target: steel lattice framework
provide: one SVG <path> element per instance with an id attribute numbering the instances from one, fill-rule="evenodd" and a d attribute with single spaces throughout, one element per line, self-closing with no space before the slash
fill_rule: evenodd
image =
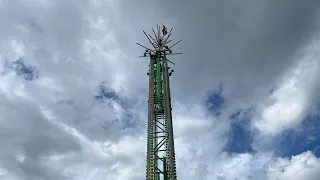
<path id="1" fill-rule="evenodd" d="M 146 180 L 177 180 L 176 169 L 174 145 L 174 141 L 172 119 L 172 114 L 169 78 L 172 74 L 173 70 L 167 63 L 175 64 L 166 58 L 169 55 L 177 55 L 183 53 L 172 53 L 171 48 L 183 40 L 180 40 L 169 47 L 169 43 L 173 40 L 169 39 L 172 34 L 172 28 L 168 34 L 167 29 L 163 24 L 162 31 L 158 24 L 156 31 L 153 28 L 153 36 L 152 36 L 144 31 L 143 32 L 152 46 L 154 48 L 148 48 L 138 43 L 137 44 L 145 49 L 145 53 L 141 57 L 149 57 L 150 59 L 149 72 L 147 73 L 149 77 L 149 89 L 148 112 L 148 122 L 147 145 Z"/>

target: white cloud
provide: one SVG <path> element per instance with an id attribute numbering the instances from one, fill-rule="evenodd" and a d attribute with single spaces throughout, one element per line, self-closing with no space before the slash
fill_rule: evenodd
<path id="1" fill-rule="evenodd" d="M 260 179 L 266 179 L 265 177 L 264 170 L 266 165 L 269 164 L 272 159 L 269 154 L 259 154 L 253 155 L 245 153 L 241 154 L 235 154 L 230 156 L 226 156 L 223 160 L 222 158 L 223 164 L 221 161 L 221 166 L 216 166 L 214 170 L 215 174 L 212 174 L 212 178 L 217 178 L 217 180 L 230 180 L 237 179 L 241 180 Z"/>
<path id="2" fill-rule="evenodd" d="M 261 112 L 253 123 L 261 132 L 274 135 L 278 134 L 285 130 L 293 128 L 300 124 L 303 120 L 306 114 L 310 112 L 308 110 L 312 103 L 312 98 L 318 85 L 319 69 L 320 64 L 318 60 L 319 56 L 319 44 L 316 43 L 309 43 L 306 48 L 295 57 L 299 61 L 291 67 L 281 78 L 280 82 L 276 89 L 261 107 Z"/>
<path id="3" fill-rule="evenodd" d="M 51 179 L 98 179 L 133 180 L 145 177 L 147 85 L 147 75 L 148 61 L 137 59 L 142 50 L 133 44 L 142 38 L 141 30 L 155 26 L 151 20 L 163 22 L 169 26 L 177 27 L 181 21 L 168 16 L 165 11 L 153 9 L 154 2 L 145 3 L 140 1 L 130 5 L 131 1 L 66 1 L 62 0 L 34 1 L 16 0 L 18 1 L 1 1 L 0 12 L 0 68 L 8 73 L 0 77 L 0 147 L 0 168 L 0 178 L 24 180 Z M 248 154 L 228 154 L 222 152 L 227 140 L 226 132 L 231 131 L 227 113 L 219 117 L 212 117 L 202 103 L 205 92 L 215 86 L 220 78 L 224 80 L 229 78 L 218 76 L 213 80 L 211 72 L 218 70 L 220 66 L 214 70 L 208 65 L 201 67 L 202 72 L 198 75 L 196 71 L 188 72 L 183 69 L 183 65 L 194 67 L 186 57 L 186 61 L 178 62 L 177 76 L 172 77 L 173 107 L 178 175 L 178 179 L 210 179 L 227 180 L 254 177 L 267 177 L 263 170 L 272 158 L 267 152 L 256 155 Z M 5 63 L 9 64 L 22 56 L 26 65 L 35 67 L 39 74 L 39 79 L 27 82 L 10 70 L 6 69 Z M 263 111 L 265 119 L 273 118 L 268 113 L 293 101 L 286 94 L 295 84 L 288 86 L 284 85 L 275 94 L 273 98 L 281 103 Z M 97 101 L 93 98 L 102 82 L 119 96 L 123 103 L 113 100 L 107 100 L 103 103 Z M 232 97 L 236 99 L 235 104 L 248 104 L 239 98 L 245 90 L 244 85 L 234 89 L 242 92 L 235 95 L 233 90 L 227 93 L 228 98 Z M 291 93 L 297 97 L 303 110 L 308 103 L 308 98 L 301 89 Z M 300 71 L 289 77 L 304 89 L 305 84 L 300 84 L 302 76 L 307 76 L 311 72 Z M 249 71 L 244 68 L 231 75 L 231 79 L 239 73 Z M 291 123 L 290 119 L 283 123 L 279 131 Z M 216 58 L 218 64 L 225 58 Z M 252 88 L 257 84 L 250 82 Z M 271 129 L 268 124 L 264 129 Z M 190 52 L 194 48 L 184 50 Z M 208 68 L 211 73 L 204 72 Z M 246 96 L 245 100 L 253 100 Z M 128 119 L 127 114 L 133 115 Z M 229 87 L 237 85 L 232 83 Z M 234 99 L 227 102 L 233 103 Z M 270 125 L 274 122 L 267 121 Z"/>
<path id="4" fill-rule="evenodd" d="M 268 169 L 268 180 L 288 180 L 286 179 L 295 180 L 299 180 L 303 179 L 308 180 L 315 180 L 319 178 L 320 172 L 320 159 L 316 158 L 314 154 L 312 152 L 308 151 L 295 156 L 293 156 L 289 159 L 285 158 L 278 158 L 277 161 L 270 165 Z"/>

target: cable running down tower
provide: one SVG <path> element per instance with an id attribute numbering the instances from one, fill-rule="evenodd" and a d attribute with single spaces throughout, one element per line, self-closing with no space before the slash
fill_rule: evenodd
<path id="1" fill-rule="evenodd" d="M 145 49 L 145 51 L 142 57 L 150 57 L 149 71 L 147 74 L 149 77 L 149 89 L 148 112 L 148 122 L 147 145 L 146 180 L 177 180 L 173 133 L 172 114 L 170 91 L 169 76 L 171 76 L 174 70 L 170 67 L 168 63 L 175 64 L 166 58 L 170 55 L 178 55 L 183 53 L 173 53 L 171 49 L 183 40 L 180 40 L 172 45 L 169 45 L 172 40 L 170 38 L 173 29 L 172 28 L 168 34 L 167 29 L 163 24 L 162 29 L 158 24 L 156 31 L 152 27 L 153 36 L 143 31 L 149 42 L 152 46 L 152 48 L 148 48 L 145 46 L 138 43 L 137 44 Z"/>

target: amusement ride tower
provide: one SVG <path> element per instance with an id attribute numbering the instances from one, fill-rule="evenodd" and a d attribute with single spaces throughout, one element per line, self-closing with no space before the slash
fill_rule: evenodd
<path id="1" fill-rule="evenodd" d="M 147 73 L 149 77 L 149 89 L 148 112 L 148 122 L 147 145 L 146 180 L 177 180 L 174 144 L 171 103 L 169 78 L 172 74 L 173 70 L 168 63 L 175 64 L 166 58 L 170 55 L 177 55 L 183 53 L 172 53 L 171 48 L 183 40 L 180 40 L 172 45 L 168 45 L 172 40 L 169 39 L 172 33 L 172 28 L 168 34 L 167 29 L 163 24 L 162 29 L 158 24 L 156 31 L 153 28 L 153 36 L 152 36 L 144 31 L 143 32 L 152 46 L 152 48 L 148 48 L 138 43 L 137 44 L 145 49 L 145 51 L 142 57 L 149 57 L 150 59 L 149 72 Z"/>

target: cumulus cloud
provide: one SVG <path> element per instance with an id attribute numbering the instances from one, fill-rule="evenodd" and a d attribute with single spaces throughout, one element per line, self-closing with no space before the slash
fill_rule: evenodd
<path id="1" fill-rule="evenodd" d="M 142 0 L 133 2 L 125 0 L 117 1 L 76 1 L 63 0 L 31 1 L 19 0 L 15 1 L 3 0 L 0 7 L 0 100 L 0 177 L 9 180 L 66 179 L 113 179 L 117 180 L 130 179 L 140 179 L 145 177 L 145 167 L 147 103 L 147 76 L 148 60 L 137 58 L 143 50 L 133 44 L 138 41 L 145 44 L 141 31 L 162 23 L 175 29 L 174 38 L 183 38 L 184 42 L 175 50 L 184 52 L 184 56 L 174 57 L 177 66 L 172 81 L 173 114 L 175 132 L 178 179 L 215 179 L 219 180 L 248 179 L 263 179 L 288 176 L 276 171 L 265 172 L 266 168 L 274 159 L 272 152 L 230 154 L 223 151 L 228 139 L 227 134 L 231 131 L 229 115 L 240 108 L 244 109 L 260 102 L 261 96 L 266 94 L 273 81 L 279 77 L 284 77 L 279 82 L 279 87 L 270 98 L 271 102 L 261 109 L 263 119 L 257 124 L 261 131 L 270 131 L 274 125 L 272 111 L 285 111 L 286 103 L 301 103 L 292 118 L 286 118 L 276 131 L 279 132 L 291 126 L 292 122 L 299 123 L 312 96 L 313 82 L 304 80 L 314 75 L 317 65 L 309 66 L 309 61 L 297 62 L 292 58 L 286 58 L 296 51 L 303 39 L 313 32 L 313 18 L 318 2 L 310 0 L 303 2 L 279 4 L 275 1 L 253 4 L 251 0 L 240 2 L 230 1 L 219 1 L 198 3 L 173 1 L 154 2 Z M 220 117 L 213 116 L 205 105 L 206 95 L 222 82 L 224 86 L 223 93 L 227 101 Z M 38 76 L 32 79 L 25 77 L 26 69 L 16 67 L 17 59 Z M 301 162 L 291 160 L 292 167 Z M 283 18 L 270 17 L 270 13 Z M 310 56 L 314 56 L 313 52 L 304 52 Z M 313 59 L 305 56 L 297 59 Z M 287 66 L 291 63 L 295 64 L 291 69 Z M 101 86 L 106 94 L 101 95 Z M 259 10 L 249 10 L 256 6 Z M 305 71 L 306 66 L 313 71 Z M 288 94 L 292 87 L 297 88 Z M 298 98 L 292 101 L 293 94 Z M 287 79 L 291 80 L 289 85 Z"/>
<path id="2" fill-rule="evenodd" d="M 308 151 L 301 154 L 294 156 L 293 155 L 290 159 L 284 158 L 278 158 L 277 161 L 270 165 L 268 169 L 268 179 L 271 180 L 283 180 L 287 179 L 298 180 L 303 179 L 314 180 L 318 179 L 320 170 L 320 160 L 313 155 L 310 151 Z"/>
<path id="3" fill-rule="evenodd" d="M 124 105 L 112 99 L 105 102 L 99 101 L 93 98 L 99 91 L 98 87 L 106 81 L 109 88 L 120 94 L 127 84 L 120 80 L 127 76 L 121 70 L 121 62 L 118 66 L 115 59 L 122 55 L 111 33 L 101 33 L 103 22 L 107 20 L 107 16 L 100 18 L 94 12 L 99 10 L 100 6 L 96 9 L 95 1 L 90 5 L 84 2 L 58 1 L 22 1 L 2 1 L 5 8 L 1 8 L 1 25 L 6 24 L 6 28 L 2 28 L 0 35 L 3 40 L 0 44 L 1 64 L 1 110 L 2 114 L 1 121 L 1 143 L 2 149 L 1 164 L 8 179 L 12 176 L 18 179 L 37 179 L 41 178 L 54 179 L 79 179 L 78 176 L 85 176 L 80 168 L 90 167 L 86 173 L 96 176 L 95 170 L 100 168 L 101 172 L 105 172 L 109 163 L 99 161 L 103 156 L 100 151 L 102 144 L 110 144 L 113 154 L 108 160 L 111 167 L 118 161 L 124 164 L 129 162 L 125 155 L 113 155 L 119 149 L 123 149 L 123 146 L 117 147 L 113 143 L 127 133 L 123 130 L 126 125 Z M 21 59 L 25 65 L 34 67 L 39 74 L 39 78 L 29 82 L 20 76 L 16 69 L 7 68 L 17 59 Z M 136 105 L 127 111 L 132 111 L 131 117 L 139 120 L 140 112 L 136 112 L 136 108 L 145 109 L 139 107 L 139 100 Z M 43 113 L 41 107 L 46 107 L 55 119 L 48 122 L 48 116 Z M 68 174 L 70 167 L 79 169 Z M 107 125 L 107 129 L 103 129 L 102 125 Z M 102 44 L 111 45 L 107 48 Z M 107 5 L 103 8 L 112 8 Z M 109 71 L 107 77 L 105 71 Z"/>
<path id="4" fill-rule="evenodd" d="M 266 103 L 262 108 L 261 116 L 253 123 L 259 130 L 265 133 L 278 134 L 285 130 L 295 127 L 300 124 L 306 115 L 313 102 L 312 98 L 313 98 L 318 87 L 319 67 L 320 65 L 318 59 L 319 55 L 319 44 L 313 42 L 307 45 L 307 47 L 294 58 L 301 58 L 294 64 L 287 71 L 281 78 L 280 82 L 276 89 L 270 96 Z"/>

